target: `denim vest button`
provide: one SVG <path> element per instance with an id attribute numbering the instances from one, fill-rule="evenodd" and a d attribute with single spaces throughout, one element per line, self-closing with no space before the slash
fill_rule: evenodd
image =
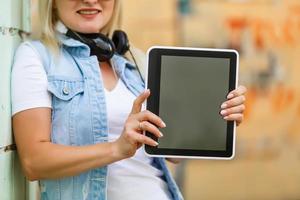
<path id="1" fill-rule="evenodd" d="M 68 95 L 69 93 L 69 89 L 66 87 L 63 88 L 63 93 L 64 95 Z"/>

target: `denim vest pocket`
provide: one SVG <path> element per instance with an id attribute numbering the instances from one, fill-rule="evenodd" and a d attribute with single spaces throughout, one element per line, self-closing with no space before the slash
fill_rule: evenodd
<path id="1" fill-rule="evenodd" d="M 84 83 L 83 79 L 77 78 L 79 79 L 73 79 L 73 80 L 68 77 L 48 77 L 48 90 L 59 99 L 66 101 L 70 100 L 72 98 L 76 95 L 83 92 L 84 90 Z"/>
<path id="2" fill-rule="evenodd" d="M 79 104 L 84 92 L 84 83 L 83 79 L 77 78 L 50 76 L 52 77 L 48 77 L 48 90 L 52 95 L 52 124 L 51 141 L 54 143 L 66 145 L 79 145 L 77 141 L 77 137 L 76 119 L 78 120 L 79 110 Z"/>

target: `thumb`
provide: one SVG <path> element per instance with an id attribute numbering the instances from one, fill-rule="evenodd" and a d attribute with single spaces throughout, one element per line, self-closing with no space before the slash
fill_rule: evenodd
<path id="1" fill-rule="evenodd" d="M 141 108 L 143 103 L 150 95 L 150 90 L 148 89 L 146 90 L 136 98 L 134 102 L 132 107 L 131 114 L 135 114 L 141 111 Z"/>

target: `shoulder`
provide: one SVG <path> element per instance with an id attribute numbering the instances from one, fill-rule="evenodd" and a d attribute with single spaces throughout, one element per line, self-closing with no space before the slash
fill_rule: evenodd
<path id="1" fill-rule="evenodd" d="M 34 41 L 25 41 L 20 44 L 16 50 L 14 58 L 15 63 L 17 61 L 18 61 L 22 62 L 27 60 L 36 59 L 40 59 L 39 56 L 38 50 L 36 48 L 33 44 Z"/>
<path id="2" fill-rule="evenodd" d="M 14 56 L 14 63 L 13 67 L 19 66 L 30 65 L 34 64 L 35 65 L 44 66 L 46 70 L 47 70 L 53 56 L 49 49 L 42 42 L 38 40 L 27 40 L 29 41 L 22 42 L 17 49 Z"/>
<path id="3" fill-rule="evenodd" d="M 43 67 L 43 63 L 40 54 L 37 49 L 36 49 L 32 43 L 32 41 L 25 41 L 20 44 L 16 50 L 14 57 L 12 68 L 12 76 L 21 75 L 26 72 L 30 73 L 39 72 L 41 72 L 40 73 L 44 71 Z"/>
<path id="4" fill-rule="evenodd" d="M 13 78 L 17 76 L 19 74 L 20 75 L 26 72 L 31 73 L 39 71 L 40 72 L 44 71 L 43 67 L 43 63 L 39 53 L 37 49 L 33 46 L 31 41 L 27 41 L 21 43 L 16 50 L 14 57 L 12 69 L 12 74 Z"/>
<path id="5" fill-rule="evenodd" d="M 48 84 L 46 71 L 43 66 L 43 63 L 40 57 L 38 52 L 31 42 L 24 42 L 19 45 L 16 51 L 13 64 L 11 76 L 11 86 L 12 108 L 12 113 L 14 114 L 23 110 L 38 107 L 51 107 L 51 98 L 47 91 L 47 84 Z"/>

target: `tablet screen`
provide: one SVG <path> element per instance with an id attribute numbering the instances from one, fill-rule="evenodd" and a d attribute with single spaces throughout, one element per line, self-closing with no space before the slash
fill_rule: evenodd
<path id="1" fill-rule="evenodd" d="M 213 150 L 217 151 L 226 149 L 226 123 L 219 114 L 221 103 L 225 101 L 228 90 L 230 65 L 230 59 L 226 58 L 192 57 L 178 56 L 161 56 L 161 71 L 160 78 L 159 115 L 168 126 L 160 131 L 165 135 L 159 141 L 159 148 Z"/>
<path id="2" fill-rule="evenodd" d="M 151 94 L 147 101 L 147 109 L 152 112 L 160 116 L 168 127 L 159 130 L 165 135 L 161 138 L 157 138 L 147 131 L 146 135 L 158 141 L 159 145 L 156 148 L 145 144 L 145 151 L 150 155 L 155 156 L 198 157 L 228 159 L 232 158 L 234 154 L 234 144 L 235 126 L 234 122 L 226 122 L 219 113 L 221 110 L 221 104 L 225 101 L 228 93 L 236 88 L 237 82 L 237 70 L 238 54 L 235 50 L 215 49 L 206 49 L 166 47 L 154 47 L 148 51 L 148 62 L 147 87 L 151 90 Z"/>

